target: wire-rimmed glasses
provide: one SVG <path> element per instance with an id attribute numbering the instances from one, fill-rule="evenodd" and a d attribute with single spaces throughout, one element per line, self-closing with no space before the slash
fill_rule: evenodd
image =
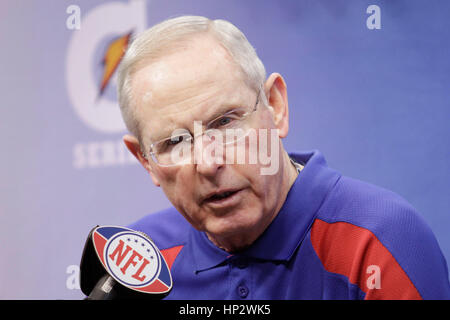
<path id="1" fill-rule="evenodd" d="M 187 129 L 178 129 L 173 132 L 171 137 L 160 140 L 151 144 L 149 149 L 149 153 L 155 163 L 161 166 L 173 166 L 192 163 L 194 148 L 194 142 L 200 138 L 203 142 L 205 136 L 207 141 L 213 141 L 217 147 L 233 144 L 246 136 L 251 128 L 250 116 L 257 110 L 261 90 L 258 91 L 254 107 L 250 110 L 244 107 L 238 107 L 227 112 L 208 122 L 204 131 L 200 129 L 200 133 L 193 136 Z"/>

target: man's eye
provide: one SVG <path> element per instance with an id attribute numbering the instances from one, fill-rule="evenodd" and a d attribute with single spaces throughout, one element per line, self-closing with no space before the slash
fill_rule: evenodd
<path id="1" fill-rule="evenodd" d="M 184 137 L 182 136 L 176 136 L 178 137 L 174 137 L 168 140 L 167 143 L 170 147 L 170 145 L 175 145 L 181 142 L 182 142 Z"/>
<path id="2" fill-rule="evenodd" d="M 219 128 L 227 126 L 231 123 L 236 120 L 234 116 L 226 116 L 222 117 L 213 122 L 210 126 L 212 128 Z"/>
<path id="3" fill-rule="evenodd" d="M 168 139 L 159 145 L 158 150 L 159 153 L 167 152 L 172 150 L 172 147 L 178 144 L 188 140 L 188 139 L 183 136 L 176 136 L 169 139 Z"/>
<path id="4" fill-rule="evenodd" d="M 223 126 L 229 124 L 233 119 L 229 117 L 221 117 L 223 118 L 218 119 L 218 125 Z"/>

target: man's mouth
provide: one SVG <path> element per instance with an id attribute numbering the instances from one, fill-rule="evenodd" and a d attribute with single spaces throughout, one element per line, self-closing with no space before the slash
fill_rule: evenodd
<path id="1" fill-rule="evenodd" d="M 203 203 L 214 203 L 218 204 L 221 203 L 225 203 L 228 199 L 232 199 L 239 191 L 242 191 L 240 189 L 236 189 L 234 190 L 230 190 L 215 192 L 211 194 L 207 195 L 203 201 Z"/>
<path id="2" fill-rule="evenodd" d="M 228 191 L 223 193 L 217 194 L 215 194 L 207 199 L 207 201 L 214 201 L 223 199 L 228 197 L 237 192 L 238 191 Z"/>

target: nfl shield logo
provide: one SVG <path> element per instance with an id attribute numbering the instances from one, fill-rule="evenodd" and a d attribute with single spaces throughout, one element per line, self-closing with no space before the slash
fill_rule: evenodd
<path id="1" fill-rule="evenodd" d="M 112 226 L 99 226 L 94 229 L 92 233 L 92 239 L 94 248 L 99 260 L 109 275 L 124 286 L 128 288 L 139 292 L 153 294 L 163 294 L 169 292 L 172 287 L 172 278 L 167 264 L 162 254 L 153 242 L 146 235 L 133 230 L 122 227 Z"/>

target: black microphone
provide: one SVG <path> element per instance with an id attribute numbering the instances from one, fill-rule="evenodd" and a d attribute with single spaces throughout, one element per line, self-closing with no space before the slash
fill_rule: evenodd
<path id="1" fill-rule="evenodd" d="M 149 236 L 141 232 L 118 226 L 96 226 L 90 231 L 85 244 L 80 265 L 80 288 L 86 296 L 86 300 L 138 299 L 163 299 L 171 290 L 173 285 L 170 270 L 162 254 Z"/>

